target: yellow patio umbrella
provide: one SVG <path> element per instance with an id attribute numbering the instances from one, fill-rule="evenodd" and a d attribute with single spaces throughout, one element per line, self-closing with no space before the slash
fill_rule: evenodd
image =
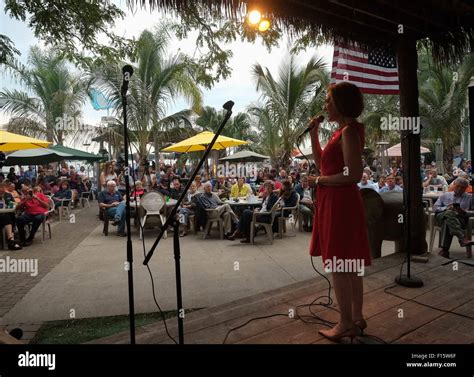
<path id="1" fill-rule="evenodd" d="M 166 148 L 161 151 L 164 152 L 179 152 L 184 153 L 198 151 L 202 151 L 206 149 L 206 146 L 210 144 L 215 135 L 214 133 L 208 131 L 204 131 L 194 136 L 177 143 Z M 219 135 L 212 149 L 219 150 L 240 145 L 249 144 L 249 142 L 228 137 Z"/>
<path id="2" fill-rule="evenodd" d="M 29 137 L 8 132 L 4 130 L 0 130 L 0 151 L 4 152 L 28 149 L 41 148 L 47 148 L 50 142 L 45 141 Z"/>

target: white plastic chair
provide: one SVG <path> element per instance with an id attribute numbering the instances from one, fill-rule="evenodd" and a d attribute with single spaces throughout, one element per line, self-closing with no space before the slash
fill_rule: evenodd
<path id="1" fill-rule="evenodd" d="M 278 222 L 279 238 L 283 238 L 283 231 L 287 232 L 286 231 L 286 220 L 288 219 L 292 220 L 289 222 L 293 229 L 293 234 L 290 236 L 296 236 L 296 225 L 300 216 L 299 211 L 300 196 L 296 192 L 297 198 L 297 202 L 295 206 L 291 207 L 281 207 L 281 216 L 278 217 Z M 283 215 L 288 211 L 291 213 L 287 216 Z"/>
<path id="2" fill-rule="evenodd" d="M 67 213 L 67 218 L 69 219 L 72 208 L 71 209 L 72 203 L 72 198 L 70 199 L 62 199 L 59 207 L 57 207 L 59 218 L 60 223 L 63 217 L 65 216 L 65 213 Z"/>
<path id="3" fill-rule="evenodd" d="M 46 226 L 48 227 L 49 239 L 51 239 L 52 238 L 51 233 L 51 228 L 50 217 L 52 213 L 54 216 L 55 209 L 55 205 L 54 201 L 51 197 L 47 196 L 48 201 L 49 205 L 49 209 L 48 211 L 44 213 L 44 218 L 41 225 L 42 229 L 42 242 L 44 242 L 45 238 L 46 230 Z M 32 223 L 29 223 L 27 227 L 27 233 L 29 237 L 29 235 L 31 231 Z"/>
<path id="4" fill-rule="evenodd" d="M 55 204 L 53 200 L 49 196 L 48 198 L 49 206 L 50 206 L 49 210 L 45 214 L 44 221 L 43 219 L 42 226 L 42 239 L 43 243 L 45 239 L 46 227 L 47 226 L 48 227 L 49 239 L 51 239 L 51 233 L 50 214 L 54 214 L 55 208 Z"/>
<path id="5" fill-rule="evenodd" d="M 280 199 L 272 207 L 271 211 L 262 212 L 258 212 L 254 211 L 253 213 L 252 220 L 250 228 L 250 240 L 253 245 L 254 243 L 255 228 L 260 225 L 264 227 L 267 235 L 270 241 L 270 244 L 273 244 L 273 232 L 272 225 L 279 208 L 280 204 Z M 258 221 L 258 215 L 271 215 L 270 223 Z"/>
<path id="6" fill-rule="evenodd" d="M 143 230 L 147 220 L 151 217 L 158 217 L 161 222 L 162 227 L 166 221 L 166 216 L 161 213 L 162 210 L 165 205 L 165 200 L 162 194 L 158 192 L 152 191 L 143 195 L 140 201 L 141 206 L 145 212 L 144 216 L 140 220 L 140 239 L 144 238 L 143 237 Z M 164 238 L 167 238 L 167 231 L 165 230 L 164 234 Z"/>
<path id="7" fill-rule="evenodd" d="M 82 192 L 80 197 L 79 200 L 80 202 L 82 207 L 85 208 L 84 202 L 86 202 L 89 209 L 90 207 L 90 201 L 89 203 L 91 193 L 90 191 L 88 192 Z"/>
<path id="8" fill-rule="evenodd" d="M 218 228 L 220 233 L 220 239 L 223 240 L 224 238 L 224 219 L 223 215 L 219 215 L 219 213 L 217 209 L 206 209 L 207 217 L 207 219 L 206 224 L 204 228 L 203 239 L 207 238 L 212 228 L 212 223 L 217 223 Z M 228 215 L 230 214 L 225 214 Z"/>

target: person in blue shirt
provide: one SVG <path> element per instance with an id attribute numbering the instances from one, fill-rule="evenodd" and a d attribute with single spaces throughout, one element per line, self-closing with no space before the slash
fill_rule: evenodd
<path id="1" fill-rule="evenodd" d="M 366 188 L 371 189 L 378 192 L 378 184 L 374 183 L 373 182 L 369 180 L 369 177 L 367 173 L 363 173 L 362 176 L 361 181 L 357 184 L 360 190 L 361 189 Z"/>
<path id="2" fill-rule="evenodd" d="M 24 178 L 31 182 L 36 178 L 36 173 L 33 169 L 33 166 L 29 166 L 28 170 L 24 172 Z"/>
<path id="3" fill-rule="evenodd" d="M 53 198 L 52 198 L 55 204 L 55 208 L 57 208 L 62 205 L 61 204 L 63 199 L 71 200 L 72 198 L 72 191 L 70 190 L 68 181 L 64 180 L 60 183 L 59 187 L 60 187 L 59 191 L 54 194 Z"/>
<path id="4" fill-rule="evenodd" d="M 395 184 L 395 179 L 393 176 L 389 176 L 388 178 L 387 176 L 385 183 L 386 185 L 379 190 L 379 193 L 390 192 L 402 192 L 403 190 L 403 188 Z"/>
<path id="5" fill-rule="evenodd" d="M 114 180 L 109 180 L 106 185 L 106 190 L 101 192 L 99 196 L 99 207 L 105 209 L 108 217 L 113 219 L 112 225 L 117 226 L 118 224 L 117 235 L 122 237 L 126 236 L 125 229 L 125 222 L 126 218 L 125 213 L 125 202 L 120 194 L 116 190 L 116 184 Z"/>

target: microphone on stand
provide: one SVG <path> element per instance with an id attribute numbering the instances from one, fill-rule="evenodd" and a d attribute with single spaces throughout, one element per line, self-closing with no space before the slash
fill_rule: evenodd
<path id="1" fill-rule="evenodd" d="M 316 121 L 319 123 L 322 123 L 324 120 L 325 119 L 323 115 L 320 115 L 316 118 L 312 118 L 308 127 L 301 133 L 300 137 L 311 131 L 314 126 L 313 122 Z"/>
<path id="2" fill-rule="evenodd" d="M 125 65 L 122 69 L 123 76 L 123 80 L 121 88 L 121 95 L 122 97 L 126 96 L 128 89 L 130 78 L 133 74 L 134 71 L 132 66 L 130 65 Z"/>

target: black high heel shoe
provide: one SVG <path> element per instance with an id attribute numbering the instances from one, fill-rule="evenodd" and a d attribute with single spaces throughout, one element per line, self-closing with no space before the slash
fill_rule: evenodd
<path id="1" fill-rule="evenodd" d="M 360 331 L 361 335 L 363 335 L 364 329 L 368 328 L 367 327 L 367 321 L 366 323 L 365 319 L 360 319 L 362 320 L 355 321 L 354 324 Z"/>

